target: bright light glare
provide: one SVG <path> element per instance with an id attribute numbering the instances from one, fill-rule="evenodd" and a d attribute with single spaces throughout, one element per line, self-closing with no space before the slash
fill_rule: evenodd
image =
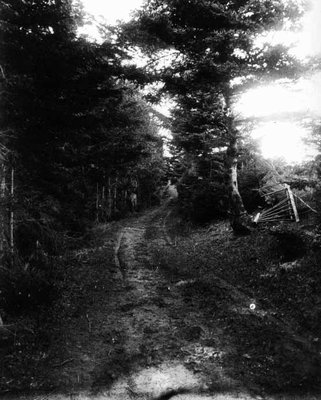
<path id="1" fill-rule="evenodd" d="M 311 10 L 304 16 L 303 23 L 303 29 L 301 33 L 299 33 L 300 37 L 294 53 L 297 56 L 303 58 L 309 55 L 316 55 L 321 53 L 321 43 L 320 39 L 321 33 L 321 27 L 320 23 L 321 17 L 321 4 L 320 0 L 311 0 Z"/>
<path id="2" fill-rule="evenodd" d="M 110 0 L 81 0 L 84 6 L 86 12 L 90 13 L 94 16 L 102 16 L 109 23 L 114 24 L 118 20 L 129 21 L 131 13 L 134 9 L 138 9 L 142 4 L 143 0 L 116 0 L 118 1 Z"/>
<path id="3" fill-rule="evenodd" d="M 270 85 L 256 88 L 248 91 L 242 96 L 237 106 L 237 112 L 238 112 L 247 117 L 265 117 L 271 115 L 281 114 L 287 112 L 297 112 L 302 110 L 302 106 L 306 108 L 308 103 L 302 102 L 302 95 L 297 93 L 291 95 L 289 90 L 285 86 L 272 84 Z"/>
<path id="4" fill-rule="evenodd" d="M 260 47 L 266 42 L 267 42 L 273 45 L 281 44 L 292 47 L 289 52 L 296 57 L 303 60 L 310 56 L 314 56 L 321 53 L 321 43 L 320 39 L 321 33 L 321 26 L 320 22 L 321 18 L 321 4 L 320 0 L 310 0 L 311 7 L 310 11 L 305 14 L 302 20 L 302 30 L 296 32 L 287 30 L 279 31 L 271 31 L 264 35 L 257 38 L 256 45 Z"/>
<path id="5" fill-rule="evenodd" d="M 101 35 L 97 26 L 97 23 L 106 23 L 114 25 L 119 21 L 123 21 L 125 22 L 130 20 L 132 12 L 142 6 L 143 0 L 116 0 L 118 1 L 110 0 L 81 0 L 84 7 L 84 11 L 94 17 L 96 22 L 91 22 L 91 24 L 87 24 L 82 27 L 78 30 L 79 34 L 86 35 L 89 39 L 94 41 L 101 42 L 102 40 Z"/>
<path id="6" fill-rule="evenodd" d="M 321 75 L 320 73 L 305 79 L 300 79 L 295 84 L 282 82 L 259 87 L 248 91 L 243 95 L 235 106 L 235 110 L 241 119 L 245 118 L 250 120 L 254 118 L 257 122 L 252 134 L 253 138 L 261 138 L 260 145 L 263 156 L 269 158 L 282 157 L 289 162 L 301 162 L 315 155 L 314 149 L 303 144 L 302 139 L 308 135 L 308 131 L 294 121 L 308 121 L 321 118 Z"/>
<path id="7" fill-rule="evenodd" d="M 258 87 L 250 90 L 242 95 L 236 107 L 236 112 L 247 118 L 252 117 L 265 117 L 269 116 L 273 117 L 282 117 L 282 114 L 286 114 L 297 113 L 306 114 L 306 117 L 321 117 L 321 111 L 320 107 L 321 101 L 321 72 L 307 78 L 303 78 L 294 83 L 280 82 Z"/>
<path id="8" fill-rule="evenodd" d="M 289 163 L 306 161 L 308 151 L 309 151 L 303 141 L 304 138 L 307 134 L 306 130 L 295 123 L 287 122 L 270 122 L 258 126 L 253 132 L 252 136 L 259 141 L 263 157 L 268 158 L 282 158 Z"/>

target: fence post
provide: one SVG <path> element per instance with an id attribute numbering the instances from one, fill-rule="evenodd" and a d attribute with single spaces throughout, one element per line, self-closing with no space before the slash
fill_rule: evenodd
<path id="1" fill-rule="evenodd" d="M 285 187 L 287 191 L 289 200 L 294 214 L 295 220 L 297 222 L 299 222 L 300 221 L 299 216 L 296 205 L 294 197 L 291 189 L 289 185 L 287 184 L 285 184 Z"/>

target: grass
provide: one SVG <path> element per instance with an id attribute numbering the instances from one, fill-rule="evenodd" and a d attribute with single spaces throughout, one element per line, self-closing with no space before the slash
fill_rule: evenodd
<path id="1" fill-rule="evenodd" d="M 259 230 L 248 236 L 235 237 L 231 231 L 227 222 L 220 222 L 208 228 L 199 228 L 191 231 L 189 235 L 176 235 L 176 247 L 168 247 L 161 253 L 155 248 L 154 263 L 171 281 L 188 280 L 182 291 L 187 300 L 197 299 L 200 305 L 200 309 L 206 318 L 211 318 L 215 314 L 215 322 L 220 324 L 228 342 L 233 346 L 233 352 L 225 357 L 226 366 L 232 376 L 248 383 L 250 389 L 263 388 L 266 392 L 299 391 L 319 390 L 321 386 L 321 272 L 320 268 L 321 250 L 308 248 L 306 254 L 294 264 L 284 264 L 285 256 L 289 257 L 293 236 L 301 234 L 291 227 L 290 242 L 286 244 L 266 230 Z M 251 303 L 255 304 L 261 316 L 251 313 L 248 308 Z M 174 236 L 175 228 L 174 223 L 168 229 Z M 180 225 L 178 232 L 183 231 Z"/>
<path id="2" fill-rule="evenodd" d="M 287 264 L 293 243 L 307 245 L 301 241 L 292 240 L 301 233 L 292 229 L 289 235 L 270 234 L 267 230 L 258 230 L 249 236 L 235 237 L 227 221 L 221 221 L 205 228 L 187 225 L 172 213 L 164 226 L 174 245 L 170 246 L 163 238 L 163 216 L 155 214 L 146 225 L 145 239 L 152 253 L 152 259 L 146 262 L 146 267 L 161 271 L 165 278 L 157 288 L 156 302 L 177 328 L 173 337 L 171 329 L 164 328 L 162 335 L 150 328 L 144 332 L 144 346 L 128 354 L 124 342 L 132 338 L 131 331 L 127 331 L 119 318 L 128 308 L 116 308 L 127 292 L 112 270 L 114 253 L 115 236 L 121 225 L 116 223 L 98 227 L 92 236 L 92 242 L 73 247 L 72 252 L 61 261 L 61 278 L 57 300 L 52 308 L 44 307 L 29 317 L 23 316 L 6 319 L 6 323 L 13 324 L 14 328 L 1 347 L 1 364 L 0 393 L 12 392 L 45 391 L 56 389 L 78 388 L 80 384 L 90 385 L 97 390 L 127 372 L 127 368 L 146 362 L 146 358 L 156 361 L 165 356 L 185 357 L 183 347 L 194 346 L 217 350 L 220 355 L 214 361 L 203 357 L 200 365 L 194 365 L 208 375 L 212 375 L 213 391 L 232 388 L 229 380 L 242 383 L 246 391 L 257 393 L 307 393 L 320 390 L 321 292 L 320 249 L 307 246 L 304 252 L 297 252 L 301 257 L 296 264 Z M 174 284 L 176 297 L 169 295 Z M 220 378 L 221 367 L 226 379 Z M 129 302 L 133 309 L 138 304 Z M 249 308 L 255 303 L 255 312 Z M 162 351 L 157 350 L 160 342 Z M 192 363 L 197 355 L 193 354 Z M 84 359 L 88 365 L 85 369 Z M 72 359 L 71 363 L 63 364 Z"/>

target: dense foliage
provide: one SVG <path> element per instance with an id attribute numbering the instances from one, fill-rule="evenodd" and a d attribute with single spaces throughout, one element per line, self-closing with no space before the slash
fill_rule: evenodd
<path id="1" fill-rule="evenodd" d="M 233 111 L 233 105 L 239 94 L 254 84 L 284 76 L 294 77 L 299 65 L 284 46 L 267 44 L 256 40 L 272 29 L 294 26 L 303 9 L 296 0 L 150 0 L 131 22 L 121 27 L 104 27 L 105 41 L 100 44 L 78 35 L 78 28 L 83 22 L 82 7 L 74 0 L 0 0 L 0 73 L 1 95 L 0 130 L 0 370 L 0 394 L 15 390 L 71 392 L 115 388 L 123 380 L 129 396 L 140 397 L 133 378 L 125 378 L 129 372 L 166 364 L 172 359 L 203 377 L 209 392 L 229 391 L 232 387 L 256 392 L 320 388 L 320 355 L 321 290 L 320 260 L 321 238 L 311 217 L 301 219 L 300 224 L 254 225 L 246 211 L 253 213 L 278 201 L 278 195 L 271 193 L 262 199 L 262 186 L 271 183 L 288 183 L 297 197 L 297 210 L 315 215 L 311 205 L 321 213 L 321 157 L 311 164 L 288 166 L 280 160 L 272 164 L 263 159 L 255 143 L 249 139 Z M 158 132 L 157 119 L 167 125 L 170 118 L 173 139 L 169 144 L 171 153 L 166 159 L 163 154 L 163 141 Z M 159 101 L 164 94 L 172 98 L 175 105 L 168 119 L 146 101 Z M 144 69 L 128 62 L 134 45 L 150 57 Z M 161 203 L 167 192 L 168 198 L 161 206 L 134 219 L 132 213 Z M 316 126 L 314 139 L 320 151 L 320 128 Z M 159 396 L 163 398 L 185 392 L 183 388 Z M 186 220 L 208 225 L 196 229 Z M 235 237 L 235 231 L 248 233 L 247 237 Z M 228 215 L 232 223 L 234 234 L 225 220 Z M 154 87 L 148 94 L 145 84 Z"/>
<path id="2" fill-rule="evenodd" d="M 40 257 L 43 268 L 50 270 L 50 258 L 59 254 L 64 237 L 81 233 L 95 220 L 106 221 L 125 214 L 129 209 L 127 200 L 130 192 L 135 191 L 141 208 L 150 205 L 152 195 L 162 174 L 162 144 L 145 104 L 135 87 L 135 77 L 132 69 L 126 68 L 123 63 L 127 56 L 120 46 L 108 39 L 101 44 L 92 43 L 77 35 L 77 27 L 82 21 L 81 9 L 73 6 L 71 0 L 1 1 L 1 59 L 2 99 L 1 103 L 2 161 L 2 188 L 1 243 L 5 242 L 3 262 L 19 268 L 38 271 Z"/>
<path id="3" fill-rule="evenodd" d="M 297 2 L 269 1 L 192 1 L 171 0 L 165 1 L 151 0 L 132 22 L 125 27 L 124 32 L 128 42 L 135 43 L 154 58 L 155 62 L 148 65 L 149 70 L 162 84 L 160 92 L 170 94 L 175 100 L 177 106 L 172 114 L 174 142 L 177 147 L 185 152 L 187 160 L 197 168 L 200 159 L 216 160 L 213 151 L 226 150 L 225 169 L 230 171 L 226 184 L 229 193 L 231 214 L 237 217 L 244 213 L 244 207 L 238 191 L 236 179 L 237 171 L 238 141 L 241 134 L 235 123 L 236 119 L 231 112 L 236 96 L 251 85 L 263 80 L 284 76 L 289 77 L 295 75 L 298 65 L 297 61 L 289 55 L 287 47 L 280 45 L 262 44 L 256 39 L 268 31 L 281 29 L 285 23 L 294 25 L 302 10 Z M 159 64 L 156 54 L 159 58 L 167 57 L 168 63 Z"/>

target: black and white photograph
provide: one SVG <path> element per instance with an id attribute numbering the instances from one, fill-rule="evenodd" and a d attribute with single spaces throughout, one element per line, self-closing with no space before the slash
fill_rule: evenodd
<path id="1" fill-rule="evenodd" d="M 0 398 L 4 400 L 321 400 L 321 0 L 0 0 Z"/>

